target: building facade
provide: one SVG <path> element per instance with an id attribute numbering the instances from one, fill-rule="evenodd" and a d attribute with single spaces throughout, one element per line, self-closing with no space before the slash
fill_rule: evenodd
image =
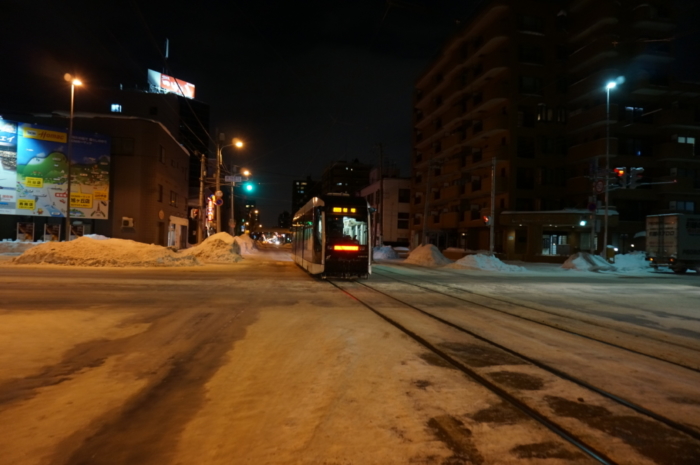
<path id="1" fill-rule="evenodd" d="M 343 161 L 337 161 L 327 166 L 324 170 L 321 181 L 321 194 L 336 193 L 345 193 L 353 196 L 357 196 L 361 190 L 369 184 L 369 176 L 372 166 L 367 164 L 360 163 L 357 158 L 351 162 Z"/>
<path id="2" fill-rule="evenodd" d="M 77 112 L 74 116 L 74 130 L 103 134 L 111 138 L 110 164 L 109 213 L 107 219 L 72 218 L 71 224 L 83 226 L 84 234 L 98 234 L 112 238 L 129 239 L 134 241 L 178 248 L 186 247 L 188 232 L 187 203 L 190 154 L 160 122 L 140 118 Z M 5 238 L 13 238 L 14 225 L 18 220 L 33 222 L 35 231 L 40 231 L 44 224 L 65 222 L 65 218 L 24 217 L 4 216 L 0 217 L 0 234 Z M 18 119 L 51 127 L 64 128 L 68 126 L 68 114 L 57 112 L 52 115 L 21 115 Z"/>
<path id="3" fill-rule="evenodd" d="M 379 169 L 375 168 L 370 172 L 370 184 L 360 191 L 360 196 L 365 197 L 375 212 L 372 218 L 373 223 L 371 234 L 373 238 L 372 243 L 375 246 L 388 245 L 405 247 L 409 245 L 410 231 L 409 225 L 410 219 L 411 182 L 410 178 L 400 178 L 397 170 L 384 170 L 384 174 L 380 176 Z"/>
<path id="4" fill-rule="evenodd" d="M 564 256 L 578 250 L 602 250 L 604 241 L 621 247 L 643 229 L 646 214 L 697 209 L 698 169 L 694 143 L 700 129 L 697 106 L 687 104 L 700 94 L 699 85 L 674 81 L 672 74 L 673 44 L 666 39 L 673 35 L 674 21 L 664 2 L 577 0 L 562 2 L 493 0 L 485 3 L 460 32 L 451 39 L 416 83 L 412 169 L 411 246 L 430 241 L 442 248 L 451 247 L 492 250 L 510 259 L 563 261 Z M 612 168 L 645 168 L 637 189 L 621 189 Z M 679 182 L 661 185 L 675 176 Z M 616 82 L 615 89 L 605 89 L 609 82 Z"/>

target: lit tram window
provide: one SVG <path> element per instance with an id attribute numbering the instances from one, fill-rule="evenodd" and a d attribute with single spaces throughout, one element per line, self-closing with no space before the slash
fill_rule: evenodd
<path id="1" fill-rule="evenodd" d="M 356 208 L 351 208 L 350 211 L 352 213 L 356 213 Z"/>
<path id="2" fill-rule="evenodd" d="M 343 211 L 342 210 L 340 207 L 333 207 L 332 211 L 335 213 L 339 213 Z"/>
<path id="3" fill-rule="evenodd" d="M 339 251 L 357 251 L 359 250 L 359 246 L 355 245 L 335 245 L 333 249 Z"/>
<path id="4" fill-rule="evenodd" d="M 347 213 L 348 211 L 348 209 L 346 208 L 344 208 L 342 209 L 344 213 Z"/>

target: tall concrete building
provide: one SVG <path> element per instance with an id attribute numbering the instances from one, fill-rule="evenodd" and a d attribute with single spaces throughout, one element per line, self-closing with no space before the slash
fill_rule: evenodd
<path id="1" fill-rule="evenodd" d="M 700 112 L 692 99 L 700 95 L 700 85 L 678 82 L 672 76 L 674 19 L 665 2 L 578 0 L 554 2 L 544 0 L 486 1 L 460 32 L 446 43 L 440 54 L 416 82 L 412 171 L 411 246 L 430 241 L 441 247 L 459 246 L 474 249 L 492 249 L 510 259 L 560 261 L 575 250 L 602 250 L 604 241 L 624 249 L 643 229 L 646 214 L 696 210 L 700 196 L 695 141 L 700 134 Z M 645 168 L 639 189 L 619 188 L 613 168 Z M 674 178 L 678 183 L 659 184 Z M 612 81 L 616 88 L 605 88 Z"/>

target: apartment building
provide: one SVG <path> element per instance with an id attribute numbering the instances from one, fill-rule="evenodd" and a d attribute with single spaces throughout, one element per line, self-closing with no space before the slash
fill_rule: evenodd
<path id="1" fill-rule="evenodd" d="M 410 217 L 411 180 L 401 176 L 398 168 L 387 165 L 381 170 L 377 168 L 372 169 L 370 173 L 369 185 L 360 191 L 360 196 L 365 197 L 371 207 L 376 210 L 372 218 L 372 244 L 376 246 L 383 245 L 400 246 L 405 247 L 409 245 L 410 228 L 409 230 Z"/>
<path id="2" fill-rule="evenodd" d="M 604 241 L 624 248 L 642 229 L 646 214 L 697 209 L 698 163 L 694 143 L 700 129 L 697 98 L 700 85 L 674 81 L 672 73 L 674 20 L 664 2 L 576 0 L 566 2 L 493 0 L 485 3 L 460 32 L 450 39 L 416 84 L 412 170 L 411 243 L 414 247 L 428 240 L 442 248 L 453 246 L 492 250 L 510 259 L 560 261 L 575 250 L 601 250 Z M 644 167 L 644 173 L 637 189 L 618 189 L 612 169 L 616 167 Z M 614 89 L 605 88 L 609 82 L 617 83 Z M 609 180 L 605 196 L 606 166 Z"/>

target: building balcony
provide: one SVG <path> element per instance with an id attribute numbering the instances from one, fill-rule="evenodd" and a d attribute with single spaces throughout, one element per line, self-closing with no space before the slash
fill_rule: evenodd
<path id="1" fill-rule="evenodd" d="M 659 63 L 670 62 L 674 59 L 671 52 L 671 46 L 669 42 L 643 42 L 639 43 L 635 43 L 632 48 L 631 53 L 633 60 L 642 60 L 647 62 L 650 61 Z"/>
<path id="2" fill-rule="evenodd" d="M 673 142 L 667 142 L 669 143 L 660 144 L 654 147 L 654 158 L 658 160 L 687 160 L 696 158 L 694 151 L 695 146 L 692 144 Z"/>
<path id="3" fill-rule="evenodd" d="M 598 126 L 602 126 L 606 124 L 607 120 L 607 106 L 603 104 L 575 114 L 570 114 L 567 121 L 567 130 L 570 132 L 576 132 L 586 130 Z M 610 123 L 613 124 L 618 121 L 619 106 L 615 104 L 610 104 Z"/>
<path id="4" fill-rule="evenodd" d="M 567 162 L 571 163 L 605 156 L 607 149 L 606 138 L 602 138 L 596 140 L 574 146 L 569 149 L 567 156 Z M 618 147 L 616 138 L 610 138 L 609 154 L 613 154 L 617 153 Z"/>
<path id="5" fill-rule="evenodd" d="M 676 25 L 672 18 L 661 11 L 656 7 L 650 4 L 643 4 L 633 9 L 632 14 L 632 26 L 638 29 L 651 30 L 655 31 L 666 32 L 674 30 Z"/>
<path id="6" fill-rule="evenodd" d="M 577 50 L 569 56 L 569 61 L 570 71 L 574 72 L 591 65 L 601 60 L 614 58 L 618 56 L 618 51 L 615 47 L 614 42 L 620 38 L 610 34 L 603 34 Z"/>
<path id="7" fill-rule="evenodd" d="M 591 36 L 608 26 L 617 24 L 620 15 L 619 8 L 614 2 L 600 2 L 595 4 L 595 8 L 590 7 L 577 11 L 575 16 L 570 16 L 577 18 L 570 27 L 570 31 L 569 35 L 571 43 L 575 43 L 589 36 Z"/>
<path id="8" fill-rule="evenodd" d="M 654 114 L 654 123 L 660 127 L 675 129 L 683 129 L 696 130 L 700 129 L 700 122 L 696 118 L 694 110 L 690 109 L 670 108 L 672 109 L 665 109 Z"/>

